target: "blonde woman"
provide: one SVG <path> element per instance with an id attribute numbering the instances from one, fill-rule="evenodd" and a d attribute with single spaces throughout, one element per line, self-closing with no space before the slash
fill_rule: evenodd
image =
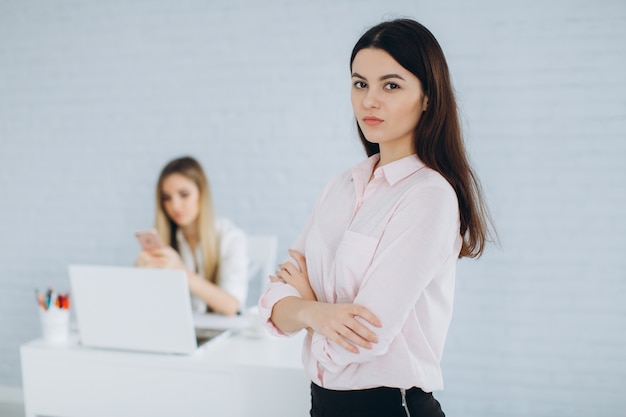
<path id="1" fill-rule="evenodd" d="M 237 314 L 245 305 L 248 284 L 247 270 L 248 262 L 247 239 L 244 233 L 231 222 L 222 218 L 216 218 L 212 202 L 209 183 L 199 162 L 190 157 L 183 157 L 170 161 L 163 169 L 158 180 L 156 194 L 156 229 L 166 246 L 165 248 L 141 252 L 135 266 L 179 269 L 186 270 L 194 311 L 204 312 L 208 311 L 229 315 Z"/>

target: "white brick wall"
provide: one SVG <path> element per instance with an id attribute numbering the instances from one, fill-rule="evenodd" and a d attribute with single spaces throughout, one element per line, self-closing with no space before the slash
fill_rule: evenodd
<path id="1" fill-rule="evenodd" d="M 456 309 L 444 360 L 446 390 L 438 395 L 448 416 L 513 416 L 626 415 L 626 302 L 626 190 L 626 2 L 615 0 L 564 0 L 517 2 L 447 0 L 438 2 L 321 0 L 314 2 L 236 0 L 232 1 L 56 2 L 0 0 L 0 385 L 20 386 L 18 345 L 40 335 L 33 299 L 33 288 L 68 287 L 67 263 L 130 264 L 138 251 L 131 232 L 153 223 L 153 184 L 163 163 L 187 152 L 200 158 L 210 176 L 219 211 L 252 233 L 276 233 L 280 239 L 279 254 L 288 249 L 327 178 L 363 158 L 350 118 L 348 60 L 351 47 L 364 29 L 386 17 L 410 16 L 422 21 L 436 34 L 446 52 L 457 89 L 471 155 L 483 183 L 503 242 L 502 250 L 490 249 L 481 261 L 460 261 Z"/>

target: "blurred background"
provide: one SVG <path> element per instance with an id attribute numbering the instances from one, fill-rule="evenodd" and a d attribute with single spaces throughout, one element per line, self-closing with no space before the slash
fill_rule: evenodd
<path id="1" fill-rule="evenodd" d="M 365 157 L 355 132 L 350 103 L 349 55 L 356 40 L 367 28 L 387 18 L 412 17 L 426 25 L 440 41 L 452 73 L 471 159 L 482 183 L 503 247 L 489 247 L 482 259 L 459 261 L 455 312 L 443 360 L 445 391 L 436 394 L 449 417 L 626 415 L 626 219 L 626 2 L 619 0 L 440 1 L 258 0 L 42 1 L 0 0 L 0 389 L 20 390 L 19 345 L 41 336 L 33 289 L 69 289 L 67 266 L 71 263 L 131 265 L 139 252 L 132 232 L 154 224 L 154 187 L 161 167 L 174 156 L 191 155 L 202 161 L 210 180 L 218 212 L 252 234 L 276 234 L 279 238 L 279 260 L 286 254 L 327 180 Z"/>

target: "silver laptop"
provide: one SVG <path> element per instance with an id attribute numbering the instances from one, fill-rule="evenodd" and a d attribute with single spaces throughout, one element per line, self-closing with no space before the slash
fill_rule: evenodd
<path id="1" fill-rule="evenodd" d="M 71 265 L 69 269 L 72 297 L 81 343 L 88 347 L 177 354 L 190 354 L 196 352 L 204 344 L 228 333 L 228 329 L 223 328 L 213 329 L 207 328 L 195 329 L 187 278 L 184 271 L 177 270 L 126 267 Z"/>

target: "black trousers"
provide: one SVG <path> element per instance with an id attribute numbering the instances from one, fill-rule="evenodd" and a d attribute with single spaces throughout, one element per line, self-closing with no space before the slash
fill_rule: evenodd
<path id="1" fill-rule="evenodd" d="M 416 387 L 407 390 L 405 395 L 406 401 L 403 401 L 402 391 L 397 388 L 381 387 L 361 390 L 341 391 L 325 389 L 311 382 L 311 389 L 312 407 L 310 413 L 310 417 L 445 417 L 438 401 L 433 397 L 431 393 L 427 393 Z"/>

